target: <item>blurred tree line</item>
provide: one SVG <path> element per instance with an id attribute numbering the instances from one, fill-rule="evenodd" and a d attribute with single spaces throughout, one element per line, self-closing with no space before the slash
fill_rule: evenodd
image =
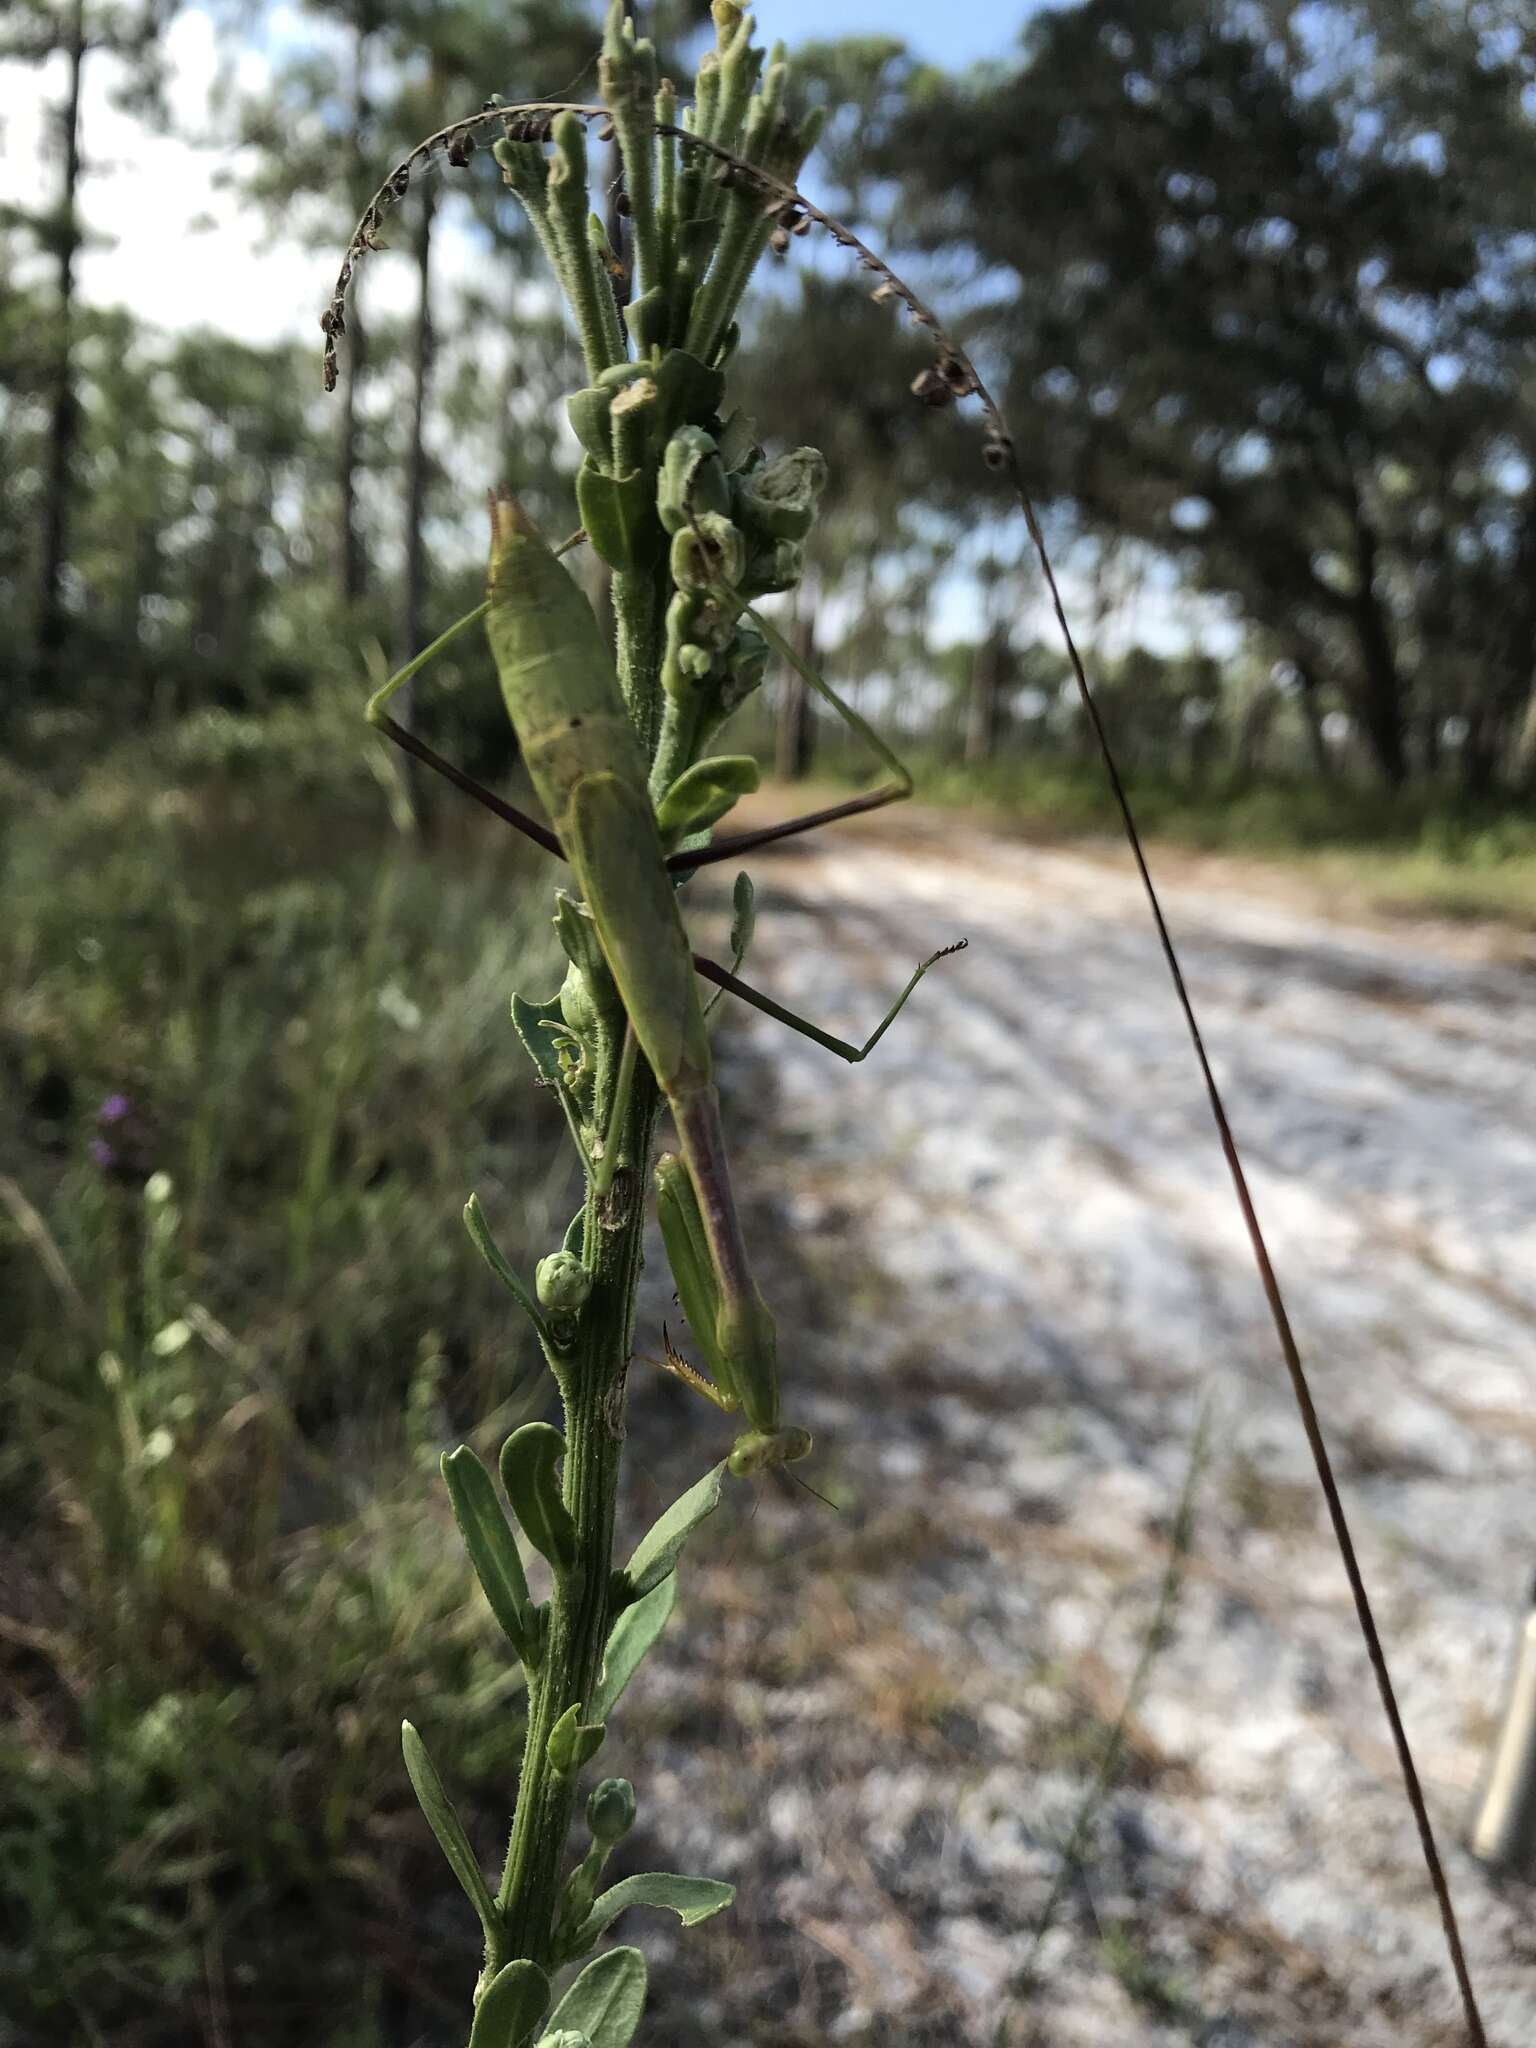
<path id="1" fill-rule="evenodd" d="M 1091 0 L 1031 15 L 1010 55 L 958 76 L 874 37 L 804 51 L 805 86 L 836 108 L 814 182 L 919 277 L 1001 389 L 1085 615 L 1107 625 L 1096 665 L 1131 753 L 1196 782 L 1273 770 L 1518 799 L 1536 781 L 1536 19 L 1529 0 Z M 576 371 L 529 271 L 523 226 L 493 174 L 421 181 L 394 218 L 393 247 L 413 277 L 410 312 L 376 310 L 365 266 L 338 398 L 322 401 L 309 343 L 254 348 L 216 329 L 168 336 L 121 310 L 80 304 L 75 279 L 95 175 L 79 80 L 104 52 L 146 121 L 164 120 L 157 47 L 175 0 L 23 0 L 0 33 L 8 57 L 64 56 L 48 208 L 0 214 L 0 255 L 13 282 L 0 306 L 0 614 L 18 742 L 215 702 L 249 709 L 306 690 L 319 670 L 404 658 L 472 602 L 479 576 L 478 485 L 500 470 L 556 519 L 573 452 L 558 400 Z M 905 389 L 922 354 L 825 251 L 761 296 L 742 394 L 767 435 L 822 444 L 834 468 L 828 518 L 792 631 L 918 740 L 975 764 L 1011 747 L 1072 753 L 1083 739 L 1018 573 L 1023 537 L 964 434 L 928 423 Z M 226 94 L 213 120 L 258 233 L 297 236 L 320 257 L 339 250 L 374 184 L 409 144 L 489 92 L 587 90 L 595 11 L 580 0 L 312 1 L 283 36 L 261 96 Z M 501 764 L 494 701 L 451 685 L 440 718 L 486 773 Z M 778 696 L 778 766 L 808 768 L 818 723 L 793 681 Z M 699 4 L 641 8 L 684 76 Z M 440 285 L 433 263 L 446 232 L 474 238 L 472 274 Z M 1139 630 L 1151 601 L 1184 624 Z M 248 6 L 225 24 L 248 37 L 262 17 Z"/>

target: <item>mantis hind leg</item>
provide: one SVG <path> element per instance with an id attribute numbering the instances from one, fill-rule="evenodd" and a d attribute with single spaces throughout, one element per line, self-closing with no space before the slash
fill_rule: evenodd
<path id="1" fill-rule="evenodd" d="M 890 773 L 890 779 L 870 791 L 833 806 L 751 832 L 732 835 L 698 849 L 672 854 L 666 863 L 671 870 L 689 870 L 739 856 L 749 850 L 853 816 L 864 814 L 911 796 L 914 785 L 909 771 L 869 723 L 814 670 L 773 624 L 748 605 L 741 610 L 773 648 L 834 711 L 849 729 L 868 746 Z"/>
<path id="2" fill-rule="evenodd" d="M 910 785 L 883 784 L 877 789 L 830 807 L 769 826 L 712 841 L 707 847 L 668 856 L 667 865 L 671 871 L 689 871 L 736 857 L 767 844 L 798 835 L 846 818 L 870 812 L 906 798 L 912 793 Z"/>
<path id="3" fill-rule="evenodd" d="M 696 954 L 692 957 L 695 970 L 719 988 L 742 999 L 765 1014 L 815 1042 L 851 1064 L 862 1062 L 872 1051 L 895 1020 L 927 971 L 939 960 L 965 949 L 969 942 L 963 938 L 936 951 L 918 964 L 899 995 L 862 1046 L 836 1037 L 752 987 L 709 958 Z"/>

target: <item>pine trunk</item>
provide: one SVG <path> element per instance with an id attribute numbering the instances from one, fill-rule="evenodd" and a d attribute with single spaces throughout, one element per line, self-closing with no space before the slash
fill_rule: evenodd
<path id="1" fill-rule="evenodd" d="M 790 782 L 803 780 L 810 773 L 814 752 L 814 726 L 809 689 L 802 675 L 791 667 L 783 676 L 778 701 L 775 741 L 775 771 L 779 779 Z M 807 667 L 814 667 L 816 612 L 809 600 L 804 600 L 794 619 L 791 636 L 796 652 Z"/>
<path id="2" fill-rule="evenodd" d="M 80 241 L 76 194 L 80 175 L 79 114 L 85 48 L 84 0 L 73 0 L 65 44 L 69 65 L 66 99 L 59 118 L 64 140 L 64 169 L 56 229 L 58 268 L 57 346 L 50 413 L 43 509 L 37 628 L 37 695 L 46 700 L 57 676 L 66 630 L 63 596 L 68 553 L 70 503 L 74 453 L 78 437 L 79 409 L 74 383 L 74 267 Z"/>

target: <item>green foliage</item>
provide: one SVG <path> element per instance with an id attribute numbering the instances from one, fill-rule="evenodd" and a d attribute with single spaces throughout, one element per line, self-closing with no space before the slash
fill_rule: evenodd
<path id="1" fill-rule="evenodd" d="M 0 1965 L 0 2007 L 25 2030 L 172 2045 L 196 2026 L 209 1947 L 226 1958 L 232 2023 L 246 2042 L 336 2041 L 334 2014 L 351 2013 L 348 2048 L 385 2039 L 376 2016 L 398 1992 L 390 1950 L 452 1987 L 475 1965 L 468 1927 L 427 1936 L 449 1877 L 410 1808 L 398 1750 L 401 1709 L 430 1700 L 435 1754 L 471 1827 L 503 1793 L 521 1741 L 521 1680 L 484 1608 L 468 1602 L 444 1496 L 423 1487 L 454 1411 L 526 1415 L 531 1354 L 440 1225 L 461 1198 L 466 1158 L 522 1231 L 543 1221 L 543 1197 L 505 1162 L 557 1128 L 489 1056 L 504 1027 L 506 982 L 552 950 L 543 918 L 508 913 L 521 863 L 503 848 L 457 837 L 425 860 L 400 846 L 357 727 L 355 687 L 344 726 L 326 695 L 254 722 L 214 712 L 120 742 L 61 800 L 19 779 L 0 851 L 11 910 L 1 933 L 0 1326 L 9 1365 L 0 1395 L 0 1508 L 30 1636 L 0 1650 L 13 1716 L 0 1743 L 9 1794 L 0 1823 L 0 1890 L 9 1938 Z M 360 1924 L 396 1930 L 371 1951 L 356 1938 Z"/>
<path id="2" fill-rule="evenodd" d="M 561 1777 L 572 1777 L 596 1754 L 603 1742 L 605 1731 L 603 1722 L 582 1722 L 580 1702 L 566 1710 L 550 1731 L 546 1747 L 550 1767 Z"/>
<path id="3" fill-rule="evenodd" d="M 585 1967 L 555 2009 L 550 2020 L 551 2033 L 567 2029 L 586 2039 L 593 2048 L 627 2048 L 638 2026 L 644 2005 L 647 1980 L 646 1960 L 637 1948 L 618 1948 L 606 1952 Z"/>
<path id="4" fill-rule="evenodd" d="M 1499 50 L 1471 18 L 1428 9 L 1327 9 L 1314 24 L 1168 1 L 1094 0 L 1037 17 L 1018 66 L 931 87 L 893 127 L 880 162 L 902 182 L 902 231 L 951 259 L 958 243 L 995 284 L 979 319 L 1005 359 L 1026 472 L 1102 537 L 1143 542 L 1192 585 L 1229 601 L 1263 655 L 1290 663 L 1312 690 L 1336 689 L 1386 787 L 1437 771 L 1445 720 L 1458 718 L 1461 778 L 1474 790 L 1521 776 L 1520 735 L 1531 697 L 1536 604 L 1536 425 L 1529 364 L 1536 341 L 1536 279 L 1525 229 L 1536 184 L 1536 139 L 1515 35 Z"/>
<path id="5" fill-rule="evenodd" d="M 492 1478 L 473 1450 L 463 1444 L 442 1459 L 442 1470 L 462 1539 L 496 1619 L 526 1666 L 537 1665 L 539 1626 L 515 1538 L 497 1498 Z"/>
<path id="6" fill-rule="evenodd" d="M 623 1609 L 609 1634 L 598 1688 L 590 1705 L 594 1719 L 606 1722 L 646 1653 L 659 1637 L 670 1618 L 676 1600 L 677 1580 L 675 1571 L 667 1574 L 647 1593 Z"/>
<path id="7" fill-rule="evenodd" d="M 463 1827 L 419 1733 L 407 1719 L 402 1725 L 402 1748 L 407 1771 L 423 1813 L 449 1865 L 481 1921 L 488 1944 L 493 1943 L 499 1930 L 499 1916 Z"/>
<path id="8" fill-rule="evenodd" d="M 529 1541 L 558 1572 L 568 1572 L 576 1561 L 576 1534 L 572 1517 L 563 1500 L 557 1466 L 566 1454 L 566 1444 L 561 1432 L 546 1422 L 530 1422 L 511 1435 L 501 1448 L 500 1467 L 503 1483 L 518 1522 Z"/>
<path id="9" fill-rule="evenodd" d="M 523 2048 L 548 2008 L 550 1986 L 546 1974 L 529 1960 L 514 1960 L 501 1969 L 484 1989 L 477 2005 L 469 2040 L 469 2048 Z"/>
<path id="10" fill-rule="evenodd" d="M 578 1936 L 578 1952 L 598 1939 L 615 1918 L 632 1907 L 643 1906 L 674 1912 L 684 1927 L 693 1926 L 729 1906 L 735 1895 L 735 1887 L 718 1881 L 660 1873 L 644 1873 L 631 1876 L 598 1897 Z"/>
<path id="11" fill-rule="evenodd" d="M 698 1526 L 719 1504 L 725 1468 L 723 1463 L 711 1469 L 664 1512 L 638 1544 L 626 1566 L 626 1578 L 633 1598 L 649 1593 L 674 1571 L 682 1548 Z"/>

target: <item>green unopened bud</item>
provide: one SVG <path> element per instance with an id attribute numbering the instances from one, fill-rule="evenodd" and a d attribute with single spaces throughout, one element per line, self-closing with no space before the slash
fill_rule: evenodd
<path id="1" fill-rule="evenodd" d="M 549 161 L 542 147 L 537 144 L 516 141 L 504 136 L 493 145 L 492 156 L 502 171 L 504 184 L 521 197 L 541 203 L 548 183 Z"/>
<path id="2" fill-rule="evenodd" d="M 594 1838 L 606 1844 L 616 1843 L 631 1830 L 636 1816 L 636 1798 L 632 1784 L 623 1778 L 609 1778 L 600 1782 L 589 1797 L 586 1810 L 588 1825 Z"/>
<path id="3" fill-rule="evenodd" d="M 701 512 L 692 525 L 674 533 L 670 553 L 670 572 L 678 590 L 699 592 L 737 585 L 746 567 L 746 546 L 740 530 L 721 513 Z"/>
<path id="4" fill-rule="evenodd" d="M 655 95 L 657 81 L 655 45 L 648 38 L 637 38 L 633 20 L 627 16 L 621 0 L 613 0 L 605 21 L 604 45 L 600 63 L 600 85 L 605 101 L 611 105 L 625 92 L 648 101 Z"/>
<path id="5" fill-rule="evenodd" d="M 575 1314 L 584 1306 L 591 1293 L 592 1275 L 578 1256 L 562 1250 L 541 1258 L 535 1269 L 536 1294 L 541 1306 L 553 1313 Z"/>

